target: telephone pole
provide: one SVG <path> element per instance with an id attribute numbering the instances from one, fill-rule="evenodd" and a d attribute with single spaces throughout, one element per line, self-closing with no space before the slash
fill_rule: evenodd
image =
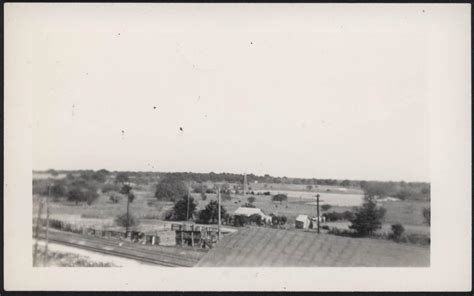
<path id="1" fill-rule="evenodd" d="M 130 196 L 130 191 L 127 195 L 127 202 L 126 219 L 126 235 L 128 235 L 130 221 L 129 216 L 129 212 Z"/>
<path id="2" fill-rule="evenodd" d="M 319 199 L 320 195 L 318 193 L 316 196 L 317 215 L 317 232 L 319 235 L 320 231 L 320 218 L 319 203 Z"/>
<path id="3" fill-rule="evenodd" d="M 44 262 L 44 266 L 46 266 L 48 258 L 48 252 L 49 234 L 49 198 L 51 194 L 51 183 L 48 187 L 48 194 L 46 197 L 46 240 L 45 247 Z"/>
<path id="4" fill-rule="evenodd" d="M 42 210 L 44 202 L 40 199 L 39 202 L 38 215 L 36 221 L 35 235 L 36 239 L 34 247 L 34 253 L 33 262 L 33 266 L 36 266 L 38 261 L 38 244 L 39 236 L 41 225 L 41 220 Z"/>
<path id="5" fill-rule="evenodd" d="M 188 221 L 189 217 L 189 203 L 190 191 L 188 187 L 187 200 L 187 210 L 186 221 Z"/>
<path id="6" fill-rule="evenodd" d="M 220 240 L 221 236 L 221 226 L 220 228 L 221 222 L 221 191 L 219 186 L 218 189 L 218 240 Z"/>

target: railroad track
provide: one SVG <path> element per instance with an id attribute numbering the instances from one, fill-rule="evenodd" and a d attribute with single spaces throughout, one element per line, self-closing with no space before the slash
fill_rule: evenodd
<path id="1" fill-rule="evenodd" d="M 196 265 L 200 259 L 206 252 L 191 250 L 172 249 L 165 251 L 157 247 L 156 249 L 146 248 L 140 245 L 115 240 L 111 240 L 95 237 L 90 237 L 74 234 L 54 232 L 50 232 L 49 237 L 49 241 L 78 248 L 84 249 L 105 254 L 131 259 L 155 265 L 171 267 L 191 267 Z M 43 232 L 38 238 L 45 239 Z M 182 254 L 176 254 L 172 252 L 179 252 Z"/>

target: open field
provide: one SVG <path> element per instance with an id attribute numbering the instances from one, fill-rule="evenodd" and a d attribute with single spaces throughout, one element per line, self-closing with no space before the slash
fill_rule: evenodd
<path id="1" fill-rule="evenodd" d="M 97 225 L 105 225 L 109 226 L 113 224 L 113 218 L 126 212 L 126 202 L 124 198 L 116 204 L 110 203 L 108 194 L 102 194 L 92 205 L 82 204 L 77 205 L 72 202 L 62 201 L 50 203 L 50 211 L 52 218 L 78 223 L 89 223 Z M 267 214 L 273 213 L 277 215 L 284 215 L 288 217 L 288 222 L 293 224 L 296 216 L 303 214 L 311 216 L 316 216 L 316 208 L 314 204 L 314 192 L 281 190 L 276 192 L 283 192 L 288 193 L 288 200 L 281 203 L 272 201 L 270 195 L 253 195 L 256 199 L 254 205 L 262 210 Z M 141 185 L 134 188 L 135 200 L 130 205 L 131 213 L 141 219 L 143 224 L 163 224 L 164 214 L 173 207 L 173 202 L 159 201 L 154 197 L 154 185 Z M 430 202 L 406 201 L 386 202 L 380 203 L 387 211 L 383 222 L 388 225 L 398 223 L 415 226 L 423 233 L 429 232 L 429 227 L 423 224 L 422 208 L 428 206 Z M 342 212 L 347 210 L 351 210 L 362 203 L 362 195 L 345 193 L 320 193 L 320 205 L 328 204 L 332 206 L 328 211 Z M 232 195 L 232 200 L 222 200 L 223 207 L 230 213 L 247 202 L 248 196 Z M 198 210 L 203 208 L 212 200 L 217 200 L 217 194 L 206 194 L 207 200 L 202 200 L 200 194 L 191 193 L 197 204 Z M 37 200 L 38 196 L 34 196 L 33 216 L 37 215 Z"/>
<path id="2" fill-rule="evenodd" d="M 219 266 L 224 267 L 247 267 L 266 266 L 270 267 L 287 266 L 303 267 L 316 266 L 350 267 L 357 266 L 375 267 L 379 266 L 388 267 L 413 266 L 430 266 L 430 253 L 429 248 L 412 246 L 387 241 L 364 238 L 351 238 L 293 230 L 282 230 L 263 227 L 247 227 L 240 231 L 225 237 L 206 255 L 199 261 L 198 266 L 203 267 Z"/>
<path id="3" fill-rule="evenodd" d="M 422 227 L 426 227 L 423 217 L 422 212 L 423 208 L 431 206 L 429 202 L 417 201 L 404 201 L 400 202 L 385 202 L 380 204 L 387 209 L 387 211 L 384 218 L 384 222 L 393 224 L 400 223 L 406 225 L 416 225 Z"/>

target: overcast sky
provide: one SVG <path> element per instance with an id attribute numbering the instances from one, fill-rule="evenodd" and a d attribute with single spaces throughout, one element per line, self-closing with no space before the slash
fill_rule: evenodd
<path id="1" fill-rule="evenodd" d="M 27 62 L 31 68 L 30 86 L 33 93 L 33 169 L 88 169 L 254 173 L 292 177 L 424 181 L 429 181 L 429 99 L 428 95 L 429 45 L 427 37 L 416 27 L 423 13 L 414 6 L 403 13 L 391 10 L 325 10 L 323 5 L 304 9 L 257 6 L 206 7 L 158 5 L 146 9 L 134 6 L 126 10 L 109 4 L 107 9 L 73 5 L 35 12 L 33 24 L 27 28 L 32 47 Z M 375 17 L 378 21 L 376 27 L 371 23 Z"/>

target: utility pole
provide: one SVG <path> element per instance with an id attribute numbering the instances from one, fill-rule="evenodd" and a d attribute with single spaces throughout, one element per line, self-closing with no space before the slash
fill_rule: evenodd
<path id="1" fill-rule="evenodd" d="M 319 235 L 320 231 L 320 218 L 319 203 L 319 199 L 320 195 L 318 193 L 316 196 L 317 215 L 317 232 Z"/>
<path id="2" fill-rule="evenodd" d="M 221 221 L 221 192 L 219 185 L 218 188 L 218 240 L 220 240 L 221 236 L 221 227 L 220 229 Z"/>
<path id="3" fill-rule="evenodd" d="M 244 174 L 243 189 L 243 195 L 245 199 L 247 188 L 247 177 L 245 172 Z"/>
<path id="4" fill-rule="evenodd" d="M 186 221 L 188 221 L 189 217 L 189 201 L 190 191 L 188 187 L 187 200 L 187 210 Z"/>
<path id="5" fill-rule="evenodd" d="M 129 212 L 130 196 L 130 191 L 127 195 L 127 202 L 126 219 L 126 235 L 128 235 L 130 221 L 129 216 Z"/>
<path id="6" fill-rule="evenodd" d="M 38 244 L 41 220 L 41 217 L 43 205 L 43 202 L 40 198 L 39 202 L 38 215 L 36 222 L 35 235 L 36 239 L 34 247 L 34 253 L 33 262 L 33 266 L 37 266 L 36 265 L 38 261 Z"/>
<path id="7" fill-rule="evenodd" d="M 45 267 L 48 259 L 48 252 L 49 234 L 49 200 L 51 193 L 51 183 L 48 187 L 48 194 L 46 197 L 46 239 L 45 248 L 44 261 L 44 265 Z"/>

